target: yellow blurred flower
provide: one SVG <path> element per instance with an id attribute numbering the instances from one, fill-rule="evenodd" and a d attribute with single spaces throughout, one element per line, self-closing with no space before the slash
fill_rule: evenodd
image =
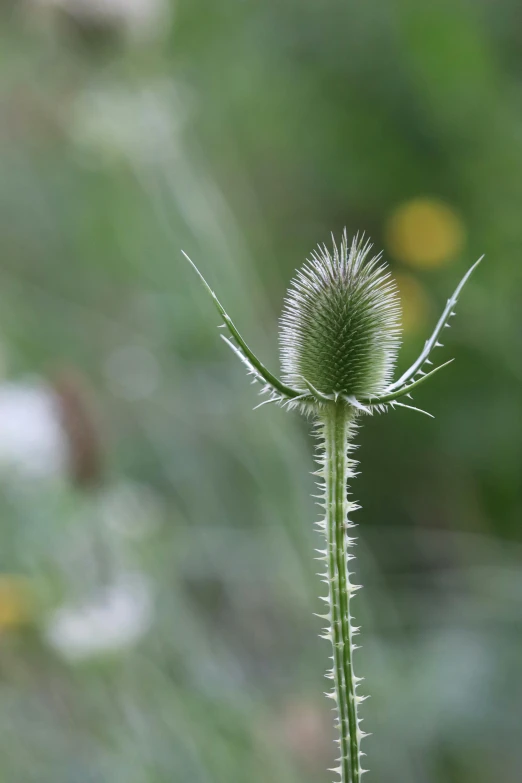
<path id="1" fill-rule="evenodd" d="M 406 273 L 401 273 L 394 276 L 398 287 L 401 301 L 403 331 L 407 335 L 418 331 L 426 325 L 431 308 L 431 303 L 424 287 L 414 276 Z"/>
<path id="2" fill-rule="evenodd" d="M 450 261 L 461 250 L 465 240 L 465 228 L 459 215 L 448 205 L 435 199 L 425 198 L 417 198 L 401 205 L 394 211 L 388 220 L 385 230 L 386 243 L 393 256 L 403 262 L 416 267 L 429 268 L 440 266 Z"/>
<path id="3" fill-rule="evenodd" d="M 20 576 L 14 575 L 0 575 L 0 632 L 7 629 L 18 627 L 27 623 L 31 615 L 31 605 L 29 585 L 26 579 Z"/>

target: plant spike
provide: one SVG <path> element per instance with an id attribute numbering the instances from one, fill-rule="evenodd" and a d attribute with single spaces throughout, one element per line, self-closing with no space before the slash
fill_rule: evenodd
<path id="1" fill-rule="evenodd" d="M 396 405 L 400 407 L 401 407 L 421 413 L 431 418 L 435 418 L 432 414 L 419 408 L 399 402 L 394 401 L 390 403 L 390 404 L 392 408 Z"/>
<path id="2" fill-rule="evenodd" d="M 419 379 L 408 384 L 406 383 L 395 391 L 377 397 L 360 399 L 359 402 L 365 405 L 373 405 L 386 403 L 395 401 L 399 397 L 409 394 L 413 390 L 417 388 L 440 370 L 452 363 L 455 359 L 451 359 L 446 362 L 436 367 L 428 373 L 424 373 Z"/>
<path id="3" fill-rule="evenodd" d="M 461 292 L 473 272 L 485 256 L 481 256 L 471 267 L 464 276 L 457 287 L 455 291 L 448 301 L 431 337 L 427 340 L 421 353 L 417 359 L 396 382 L 390 385 L 387 391 L 391 392 L 399 388 L 417 373 L 421 370 L 422 365 L 429 362 L 429 356 L 434 347 L 442 347 L 437 342 L 439 336 L 451 317 L 455 315 L 453 309 L 456 305 Z"/>
<path id="4" fill-rule="evenodd" d="M 360 783 L 363 774 L 361 740 L 370 735 L 361 730 L 358 707 L 367 697 L 356 693 L 362 678 L 355 677 L 353 655 L 358 647 L 352 639 L 360 631 L 353 623 L 351 601 L 360 586 L 353 583 L 349 563 L 355 556 L 349 552 L 356 540 L 347 533 L 354 527 L 350 514 L 360 507 L 348 499 L 347 482 L 357 474 L 353 469 L 357 463 L 349 456 L 355 447 L 352 440 L 357 424 L 357 417 L 399 406 L 432 416 L 425 411 L 398 401 L 399 397 L 408 396 L 453 359 L 425 373 L 422 366 L 431 363 L 429 356 L 449 318 L 465 283 L 482 258 L 471 267 L 450 299 L 434 331 L 417 360 L 397 381 L 390 383 L 400 340 L 398 292 L 379 256 L 369 257 L 372 245 L 357 235 L 349 246 L 345 230 L 339 248 L 334 241 L 331 254 L 324 245 L 318 248 L 293 281 L 285 301 L 280 334 L 283 382 L 270 373 L 248 346 L 197 267 L 184 253 L 210 294 L 234 341 L 221 336 L 270 397 L 256 407 L 272 402 L 288 407 L 297 407 L 316 419 L 316 436 L 320 439 L 318 504 L 323 510 L 323 518 L 315 524 L 326 538 L 326 549 L 317 551 L 326 571 L 320 575 L 329 592 L 323 597 L 328 612 L 317 615 L 329 623 L 320 636 L 331 642 L 333 667 L 325 674 L 335 685 L 326 695 L 334 701 L 338 719 L 340 757 L 332 771 L 339 775 L 342 783 Z"/>

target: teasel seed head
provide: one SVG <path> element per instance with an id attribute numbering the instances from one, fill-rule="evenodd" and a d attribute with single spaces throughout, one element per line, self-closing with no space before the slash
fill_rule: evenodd
<path id="1" fill-rule="evenodd" d="M 397 289 L 379 255 L 371 257 L 372 244 L 356 236 L 350 245 L 345 230 L 339 247 L 333 242 L 332 253 L 324 246 L 318 247 L 290 285 L 280 323 L 281 362 L 284 382 L 295 389 L 305 389 L 308 383 L 324 395 L 340 394 L 357 397 L 376 397 L 385 389 L 391 378 L 400 342 L 400 303 Z"/>
<path id="2" fill-rule="evenodd" d="M 339 249 L 334 240 L 331 254 L 324 245 L 318 248 L 291 284 L 281 320 L 280 336 L 283 380 L 272 374 L 246 342 L 212 289 L 191 259 L 182 251 L 212 298 L 230 336 L 222 334 L 222 338 L 262 386 L 261 393 L 269 396 L 256 408 L 271 402 L 291 408 L 297 407 L 306 414 L 314 414 L 333 403 L 347 404 L 358 413 L 381 413 L 397 406 L 432 416 L 427 411 L 399 401 L 404 396 L 408 397 L 453 360 L 432 367 L 431 353 L 441 346 L 442 332 L 448 327 L 463 288 L 484 257 L 479 258 L 468 270 L 449 299 L 433 331 L 416 360 L 397 380 L 390 382 L 400 342 L 400 312 L 398 291 L 379 255 L 370 257 L 372 245 L 357 235 L 349 246 L 345 229 Z"/>

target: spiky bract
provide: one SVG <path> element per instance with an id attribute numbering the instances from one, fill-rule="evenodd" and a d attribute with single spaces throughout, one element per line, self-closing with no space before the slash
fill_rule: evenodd
<path id="1" fill-rule="evenodd" d="M 345 231 L 339 248 L 334 241 L 332 253 L 324 246 L 318 248 L 293 280 L 286 298 L 280 325 L 281 358 L 284 381 L 291 387 L 305 390 L 307 382 L 325 395 L 340 394 L 357 397 L 366 397 L 380 394 L 390 380 L 400 341 L 400 308 L 398 291 L 381 261 L 381 256 L 369 257 L 372 245 L 356 237 L 349 246 Z"/>

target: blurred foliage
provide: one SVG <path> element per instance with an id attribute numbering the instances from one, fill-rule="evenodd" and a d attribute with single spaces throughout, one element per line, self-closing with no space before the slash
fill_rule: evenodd
<path id="1" fill-rule="evenodd" d="M 252 413 L 257 394 L 220 341 L 214 310 L 179 252 L 182 247 L 196 260 L 253 347 L 277 368 L 277 321 L 288 280 L 314 246 L 342 229 L 366 231 L 391 263 L 403 296 L 405 335 L 401 363 L 413 357 L 464 270 L 484 251 L 487 259 L 470 281 L 442 355 L 458 360 L 419 394 L 435 423 L 406 411 L 366 420 L 360 435 L 362 472 L 353 493 L 362 502 L 358 574 L 365 586 L 356 613 L 364 629 L 358 665 L 372 695 L 365 709 L 370 778 L 408 783 L 516 783 L 522 775 L 520 646 L 522 642 L 522 260 L 522 17 L 514 0 L 354 2 L 211 0 L 5 0 L 0 5 L 0 359 L 2 377 L 0 399 L 0 783 L 325 782 L 334 751 L 329 708 L 322 696 L 327 649 L 318 638 L 312 492 L 312 442 L 299 416 L 265 408 Z"/>

